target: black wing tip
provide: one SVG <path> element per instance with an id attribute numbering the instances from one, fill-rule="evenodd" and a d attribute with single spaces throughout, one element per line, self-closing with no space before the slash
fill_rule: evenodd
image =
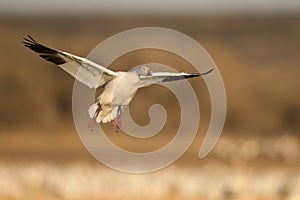
<path id="1" fill-rule="evenodd" d="M 66 62 L 63 58 L 58 55 L 58 51 L 54 49 L 47 47 L 41 44 L 34 39 L 28 34 L 27 33 L 27 37 L 24 37 L 22 42 L 24 45 L 24 46 L 37 53 L 41 56 L 40 57 L 48 61 L 56 64 L 59 65 L 66 63 Z"/>
<path id="2" fill-rule="evenodd" d="M 43 50 L 47 49 L 47 50 L 51 49 L 41 44 L 34 39 L 28 34 L 27 33 L 27 37 L 23 37 L 23 41 L 21 42 L 25 45 L 24 46 L 29 48 L 34 51 L 38 53 L 42 53 L 37 50 Z"/>
<path id="3" fill-rule="evenodd" d="M 201 73 L 195 73 L 190 75 L 194 75 L 195 78 L 197 75 L 197 77 L 200 76 L 206 75 L 212 72 L 213 70 L 214 72 L 214 68 L 211 68 L 211 69 L 205 72 Z"/>
<path id="4" fill-rule="evenodd" d="M 23 37 L 23 39 L 22 43 L 23 43 L 25 47 L 27 47 L 32 50 L 35 51 L 36 51 L 35 49 L 37 48 L 34 48 L 40 44 L 35 40 L 28 34 L 27 33 L 27 37 Z"/>
<path id="5" fill-rule="evenodd" d="M 23 37 L 23 40 L 31 41 L 36 42 L 35 38 L 34 40 L 33 37 L 28 34 L 27 33 L 25 37 Z"/>
<path id="6" fill-rule="evenodd" d="M 201 74 L 199 73 L 194 73 L 192 74 L 184 75 L 184 78 L 192 78 L 201 76 Z"/>
<path id="7" fill-rule="evenodd" d="M 25 45 L 23 46 L 29 47 L 33 45 L 35 45 L 39 43 L 34 39 L 28 34 L 27 33 L 27 37 L 23 37 L 23 41 L 21 42 Z"/>
<path id="8" fill-rule="evenodd" d="M 213 70 L 214 72 L 214 68 L 212 68 L 206 72 L 202 73 L 199 74 L 201 75 L 206 75 L 212 72 Z"/>
<path id="9" fill-rule="evenodd" d="M 206 75 L 210 73 L 215 69 L 213 68 L 212 68 L 206 72 L 202 73 L 194 73 L 186 75 L 184 75 L 185 80 L 186 79 L 189 78 L 193 78 L 201 76 Z"/>

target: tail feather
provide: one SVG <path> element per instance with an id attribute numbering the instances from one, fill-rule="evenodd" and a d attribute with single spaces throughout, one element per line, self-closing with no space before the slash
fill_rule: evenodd
<path id="1" fill-rule="evenodd" d="M 100 111 L 100 113 L 98 109 L 100 105 L 98 104 L 100 103 L 96 102 L 89 107 L 88 112 L 89 116 L 93 121 L 95 118 L 97 123 L 103 122 L 101 123 L 107 123 L 112 121 L 119 117 L 121 112 L 121 106 L 116 106 L 112 108 L 107 106 L 105 106 L 101 107 Z"/>
<path id="2" fill-rule="evenodd" d="M 94 118 L 97 110 L 99 106 L 98 103 L 95 103 L 91 105 L 88 110 L 89 117 L 92 119 Z"/>
<path id="3" fill-rule="evenodd" d="M 119 117 L 120 112 L 119 109 L 120 111 L 120 106 L 115 106 L 117 107 L 113 107 L 109 112 L 105 112 L 105 110 L 102 110 L 99 114 L 97 118 L 97 122 L 100 123 L 100 122 L 105 123 L 107 123 L 113 120 L 114 120 Z"/>

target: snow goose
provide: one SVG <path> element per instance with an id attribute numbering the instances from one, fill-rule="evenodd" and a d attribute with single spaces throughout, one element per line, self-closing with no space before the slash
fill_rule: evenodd
<path id="1" fill-rule="evenodd" d="M 178 73 L 170 72 L 154 72 L 148 67 L 142 66 L 132 71 L 125 72 L 121 71 L 115 72 L 92 61 L 85 58 L 74 55 L 73 54 L 45 46 L 41 44 L 28 35 L 23 42 L 25 46 L 37 53 L 44 59 L 57 65 L 71 75 L 76 79 L 87 86 L 92 89 L 96 89 L 100 87 L 105 88 L 94 104 L 89 107 L 88 112 L 92 122 L 88 126 L 92 128 L 98 123 L 107 123 L 113 121 L 113 124 L 117 131 L 121 126 L 120 117 L 126 106 L 130 103 L 138 89 L 155 84 L 197 77 L 208 74 L 214 70 L 212 69 L 203 73 L 186 73 L 182 72 Z M 80 73 L 77 72 L 80 68 Z"/>

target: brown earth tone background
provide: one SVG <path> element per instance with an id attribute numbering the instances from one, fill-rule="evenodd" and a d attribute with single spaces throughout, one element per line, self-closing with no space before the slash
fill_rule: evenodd
<path id="1" fill-rule="evenodd" d="M 0 25 L 0 199 L 197 199 L 300 199 L 300 89 L 300 53 L 300 16 L 238 17 L 179 17 L 103 16 L 84 18 L 75 17 L 63 18 L 0 18 Z M 228 105 L 226 122 L 222 136 L 214 149 L 205 159 L 199 160 L 197 154 L 209 122 L 210 112 L 210 104 L 208 92 L 204 82 L 200 79 L 190 81 L 197 94 L 201 111 L 201 121 L 197 137 L 184 156 L 171 166 L 157 172 L 141 175 L 125 174 L 106 168 L 91 156 L 80 141 L 73 123 L 71 101 L 74 79 L 54 65 L 43 60 L 21 45 L 22 38 L 29 34 L 39 41 L 52 47 L 85 56 L 100 42 L 112 35 L 128 29 L 145 26 L 159 26 L 183 32 L 198 41 L 208 52 L 216 63 L 223 77 L 227 95 Z M 180 115 L 178 104 L 173 94 L 160 86 L 153 86 L 138 92 L 130 107 L 137 124 L 145 125 L 149 122 L 148 109 L 154 103 L 159 103 L 165 106 L 168 112 L 168 119 L 164 128 L 157 136 L 146 140 L 132 138 L 122 133 L 116 133 L 111 125 L 103 125 L 109 138 L 120 147 L 134 152 L 145 152 L 162 147 L 173 138 L 178 126 Z M 115 70 L 126 70 L 141 63 L 156 62 L 166 64 L 180 70 L 193 72 L 193 67 L 184 60 L 168 52 L 147 49 L 129 53 L 116 60 L 110 67 Z"/>

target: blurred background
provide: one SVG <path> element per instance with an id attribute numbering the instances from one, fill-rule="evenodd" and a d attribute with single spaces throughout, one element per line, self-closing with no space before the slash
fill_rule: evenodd
<path id="1" fill-rule="evenodd" d="M 209 1 L 205 0 L 167 1 L 140 1 L 136 0 L 120 1 L 103 1 L 89 0 L 77 2 L 66 0 L 39 1 L 35 0 L 16 1 L 0 0 L 0 7 L 0 165 L 0 199 L 177 199 L 244 199 L 289 199 L 293 200 L 300 199 L 300 88 L 300 1 L 293 0 L 241 1 Z M 205 159 L 199 160 L 197 154 L 208 126 L 210 115 L 210 102 L 207 89 L 202 79 L 190 81 L 197 94 L 201 111 L 201 120 L 197 137 L 186 153 L 171 166 L 154 173 L 135 175 L 117 172 L 104 166 L 91 156 L 80 141 L 74 126 L 71 105 L 73 78 L 54 65 L 43 60 L 20 44 L 25 34 L 30 34 L 37 40 L 52 47 L 70 52 L 84 57 L 100 42 L 112 35 L 129 29 L 143 26 L 156 26 L 170 28 L 184 33 L 196 40 L 207 50 L 217 65 L 223 77 L 228 99 L 228 105 L 226 123 L 221 137 L 214 149 Z M 141 125 L 149 124 L 148 109 L 154 103 L 159 103 L 165 106 L 168 112 L 168 120 L 162 131 L 154 137 L 146 140 L 133 138 L 121 133 L 116 133 L 111 125 L 103 125 L 109 138 L 117 145 L 130 151 L 143 152 L 158 149 L 168 143 L 174 136 L 178 127 L 180 115 L 177 101 L 172 93 L 160 86 L 153 86 L 138 92 L 130 108 L 136 122 Z M 193 72 L 194 68 L 183 59 L 168 52 L 148 49 L 131 52 L 117 59 L 110 67 L 115 70 L 125 70 L 143 63 L 156 62 L 168 65 L 179 70 L 185 70 Z"/>

